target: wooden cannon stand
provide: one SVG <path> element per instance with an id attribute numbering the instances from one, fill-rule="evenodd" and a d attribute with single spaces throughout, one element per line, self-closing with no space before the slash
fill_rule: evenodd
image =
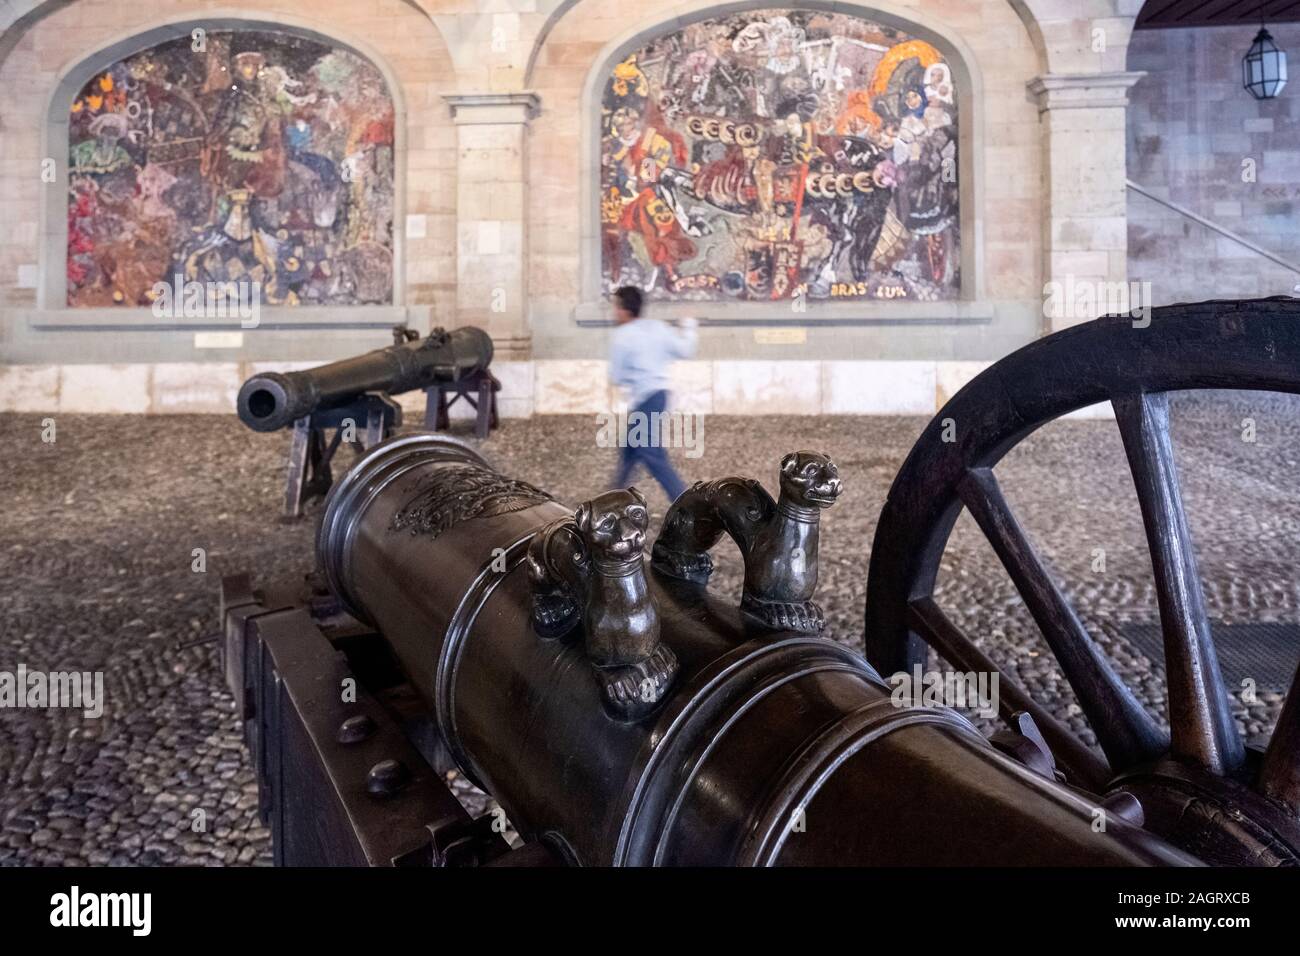
<path id="1" fill-rule="evenodd" d="M 348 439 L 354 451 L 359 454 L 388 437 L 402 424 L 401 407 L 384 393 L 365 393 L 347 405 L 315 412 L 295 421 L 286 471 L 286 486 L 282 518 L 290 521 L 301 517 L 303 504 L 314 497 L 324 497 L 332 485 L 331 460 L 350 428 L 356 437 Z M 327 439 L 326 429 L 334 429 L 333 435 Z"/>
<path id="2" fill-rule="evenodd" d="M 425 429 L 431 432 L 448 429 L 450 424 L 448 412 L 451 406 L 463 398 L 477 411 L 475 434 L 480 439 L 486 439 L 491 428 L 498 428 L 498 413 L 496 393 L 500 391 L 502 385 L 486 368 L 455 381 L 439 382 L 425 388 L 426 397 Z"/>

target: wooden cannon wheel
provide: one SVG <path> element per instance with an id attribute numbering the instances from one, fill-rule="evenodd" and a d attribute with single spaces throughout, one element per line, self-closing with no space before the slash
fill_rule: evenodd
<path id="1" fill-rule="evenodd" d="M 1211 864 L 1293 864 L 1300 859 L 1300 704 L 1293 685 L 1266 750 L 1244 746 L 1231 714 L 1208 620 L 1169 431 L 1168 392 L 1212 388 L 1300 393 L 1300 299 L 1277 298 L 1169 306 L 1151 310 L 1149 325 L 1127 316 L 1106 317 L 1045 337 L 1002 359 L 970 382 L 935 417 L 912 449 L 891 488 L 874 537 L 865 612 L 865 654 L 883 675 L 924 665 L 927 644 L 960 671 L 999 672 L 1000 715 L 1030 712 L 1070 783 L 1100 795 L 1125 790 L 1140 799 L 1147 827 Z M 1151 718 L 1086 630 L 1011 510 L 992 469 L 1006 453 L 1035 429 L 1074 410 L 1107 400 L 1112 403 L 1135 486 L 1150 552 L 1163 636 L 1170 733 Z M 1075 694 L 1105 756 L 1098 755 L 1052 716 L 978 648 L 933 599 L 936 577 L 953 525 L 963 507 L 968 509 L 1003 565 Z"/>

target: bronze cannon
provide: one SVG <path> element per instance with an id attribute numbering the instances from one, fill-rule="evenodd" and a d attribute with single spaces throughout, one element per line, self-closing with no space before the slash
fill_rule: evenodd
<path id="1" fill-rule="evenodd" d="M 284 428 L 311 414 L 343 406 L 372 391 L 392 395 L 427 387 L 439 381 L 454 381 L 488 368 L 493 356 L 493 343 L 488 333 L 468 325 L 448 332 L 438 327 L 422 340 L 410 330 L 395 345 L 311 369 L 284 373 L 266 372 L 248 378 L 237 395 L 237 413 L 242 422 L 255 431 L 267 432 Z"/>
<path id="2" fill-rule="evenodd" d="M 826 455 L 802 450 L 781 458 L 778 497 L 742 476 L 697 483 L 674 503 L 652 543 L 646 502 L 635 489 L 613 489 L 570 508 L 536 487 L 496 472 L 474 449 L 441 435 L 404 435 L 372 447 L 331 491 L 322 520 L 311 587 L 256 587 L 243 575 L 223 582 L 226 673 L 242 717 L 279 863 L 402 865 L 1104 865 L 1295 864 L 1300 857 L 1297 768 L 1300 714 L 1290 698 L 1267 750 L 1244 747 L 1224 729 L 1221 688 L 1203 611 L 1160 399 L 1166 389 L 1216 386 L 1300 391 L 1300 315 L 1294 305 L 1266 302 L 1159 308 L 1144 340 L 1125 316 L 1101 320 L 1040 341 L 992 366 L 953 399 L 918 443 L 890 494 L 872 552 L 865 657 L 823 636 L 824 618 L 814 599 L 820 515 L 840 494 L 839 471 Z M 1113 397 L 1148 528 L 1170 663 L 1171 735 L 1158 731 L 1090 640 L 989 478 L 997 459 L 1044 420 Z M 970 509 L 1019 588 L 1096 731 L 1101 753 L 1074 737 L 943 615 L 931 593 L 945 539 L 962 505 Z M 959 669 L 1000 673 L 1002 730 L 988 738 L 957 710 L 898 695 L 885 677 L 923 662 L 926 642 Z M 709 594 L 710 550 L 724 534 L 736 540 L 745 563 L 744 593 L 736 604 Z M 502 810 L 472 820 L 443 782 L 452 767 L 494 797 Z M 1083 360 L 1090 378 L 1072 387 L 1061 364 Z M 949 442 L 944 418 L 961 423 Z"/>
<path id="3" fill-rule="evenodd" d="M 305 502 L 324 495 L 334 482 L 332 464 L 337 450 L 345 442 L 358 452 L 390 437 L 402 423 L 402 409 L 389 396 L 422 388 L 427 391 L 426 428 L 446 427 L 448 400 L 443 391 L 476 388 L 479 397 L 467 399 L 479 412 L 479 436 L 483 438 L 496 422 L 495 390 L 501 387 L 487 370 L 494 353 L 493 341 L 485 331 L 469 325 L 449 331 L 436 327 L 423 339 L 403 325 L 393 329 L 394 345 L 300 372 L 262 372 L 247 379 L 237 395 L 236 410 L 241 421 L 255 431 L 268 432 L 292 426 L 293 436 L 287 461 L 283 515 L 287 520 L 301 517 Z"/>

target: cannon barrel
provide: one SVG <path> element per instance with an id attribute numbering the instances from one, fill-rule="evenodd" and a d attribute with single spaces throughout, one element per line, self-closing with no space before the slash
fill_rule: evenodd
<path id="1" fill-rule="evenodd" d="M 899 702 L 862 655 L 815 635 L 764 629 L 699 586 L 648 570 L 637 550 L 617 561 L 594 551 L 590 556 L 623 598 L 600 598 L 572 635 L 547 637 L 538 626 L 538 543 L 576 513 L 537 488 L 495 472 L 474 450 L 439 435 L 394 438 L 371 449 L 331 492 L 318 538 L 320 565 L 336 597 L 352 614 L 381 630 L 409 678 L 434 714 L 448 749 L 468 778 L 495 796 L 524 840 L 545 842 L 555 855 L 582 865 L 966 864 L 1157 865 L 1196 862 L 1158 837 L 1113 815 L 1098 829 L 1098 799 L 1041 774 L 993 747 L 957 710 Z M 628 715 L 614 712 L 591 651 L 592 629 L 653 625 L 676 669 L 653 709 Z M 615 525 L 597 499 L 578 510 L 578 527 L 607 531 Z M 645 593 L 626 583 L 645 575 Z"/>
<path id="2" fill-rule="evenodd" d="M 310 413 L 344 405 L 365 392 L 378 391 L 395 394 L 425 387 L 440 381 L 453 381 L 487 368 L 493 356 L 492 338 L 480 328 L 465 326 L 448 332 L 435 328 L 427 338 L 412 340 L 311 369 L 284 373 L 270 372 L 254 375 L 243 384 L 237 398 L 237 411 L 241 421 L 255 431 L 267 432 L 284 428 Z"/>

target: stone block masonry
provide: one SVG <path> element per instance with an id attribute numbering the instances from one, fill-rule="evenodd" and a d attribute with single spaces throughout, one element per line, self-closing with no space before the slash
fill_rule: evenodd
<path id="1" fill-rule="evenodd" d="M 387 325 L 479 325 L 494 335 L 506 416 L 609 407 L 613 400 L 604 381 L 601 276 L 602 97 L 612 81 L 624 106 L 637 101 L 639 83 L 627 57 L 689 26 L 736 14 L 737 7 L 683 0 L 651 8 L 634 0 L 507 0 L 435 10 L 397 0 L 321 0 L 307 9 L 288 0 L 232 0 L 213 12 L 182 0 L 155 0 L 126 7 L 106 0 L 17 0 L 0 11 L 0 25 L 15 24 L 0 42 L 0 77 L 9 95 L 0 122 L 0 363 L 7 363 L 0 407 L 88 411 L 221 412 L 246 369 L 258 363 L 316 364 L 380 345 Z M 664 313 L 719 320 L 701 330 L 701 361 L 678 370 L 682 401 L 737 413 L 924 414 L 965 374 L 1054 328 L 1042 311 L 1048 281 L 1124 282 L 1132 237 L 1124 205 L 1125 102 L 1140 66 L 1126 62 L 1133 11 L 1128 0 L 969 1 L 903 0 L 888 4 L 818 3 L 769 11 L 724 59 L 740 57 L 771 95 L 734 109 L 767 124 L 771 110 L 784 109 L 789 143 L 759 148 L 765 163 L 794 168 L 810 131 L 848 124 L 896 167 L 919 162 L 936 127 L 953 130 L 959 241 L 897 232 L 925 208 L 923 195 L 896 211 L 858 271 L 904 279 L 961 268 L 937 300 L 899 301 L 887 296 L 791 303 L 755 296 L 661 303 Z M 109 168 L 138 160 L 139 144 L 116 136 L 120 122 L 97 124 L 95 138 L 71 117 L 75 99 L 89 88 L 83 107 L 103 112 L 114 90 L 95 88 L 104 70 L 162 42 L 185 40 L 194 29 L 284 31 L 358 53 L 380 72 L 392 102 L 392 295 L 358 307 L 263 305 L 264 335 L 159 326 L 147 308 L 106 304 L 83 310 L 67 307 L 69 136 L 77 130 L 82 175 L 103 188 Z M 873 77 L 892 37 L 908 37 L 876 90 L 849 110 L 831 95 L 836 115 L 801 116 L 780 51 L 757 57 L 755 43 L 781 44 L 798 29 L 815 38 L 847 17 L 878 24 L 880 37 L 843 42 L 849 78 Z M 720 192 L 674 208 L 646 199 L 640 230 L 653 237 L 655 217 L 678 216 L 701 249 L 734 218 L 756 233 L 732 239 L 735 251 L 762 244 L 779 260 L 768 231 L 792 219 L 795 181 L 773 175 L 773 187 L 732 190 L 740 204 L 769 204 L 768 218 L 689 208 L 727 202 Z M 293 102 L 329 86 L 306 66 L 258 78 L 276 91 L 258 115 L 284 116 L 278 143 L 264 131 L 253 151 L 265 161 L 286 150 L 286 168 L 333 182 L 306 105 Z M 677 121 L 641 132 L 631 190 L 654 189 L 665 161 L 686 179 L 710 164 L 721 184 L 724 144 L 696 136 L 684 159 L 671 141 Z M 279 275 L 304 275 L 333 295 L 348 296 L 347 281 L 376 281 L 360 252 L 340 277 L 309 244 L 279 250 Z M 1286 140 L 1261 142 L 1261 190 L 1289 176 Z M 775 348 L 745 324 L 810 327 L 806 347 Z M 1213 198 L 1277 218 L 1290 199 L 1259 194 Z M 250 178 L 248 148 L 213 154 L 232 185 Z M 1285 117 L 1258 114 L 1241 135 L 1276 138 L 1291 127 Z M 384 144 L 363 126 L 355 142 L 335 145 L 364 159 Z M 223 205 L 210 232 L 242 236 L 244 220 Z M 697 91 L 689 77 L 665 76 L 662 91 Z M 200 71 L 197 89 L 225 97 L 222 82 Z M 1154 108 L 1147 124 L 1173 123 L 1167 135 L 1193 136 Z M 242 263 L 271 261 L 266 238 Z M 807 203 L 799 239 L 817 239 Z M 642 241 L 631 253 L 662 256 L 666 247 Z M 248 188 L 271 196 L 274 186 L 253 175 Z M 167 181 L 153 168 L 143 181 L 151 189 Z M 347 187 L 358 202 L 367 201 L 365 182 Z"/>

